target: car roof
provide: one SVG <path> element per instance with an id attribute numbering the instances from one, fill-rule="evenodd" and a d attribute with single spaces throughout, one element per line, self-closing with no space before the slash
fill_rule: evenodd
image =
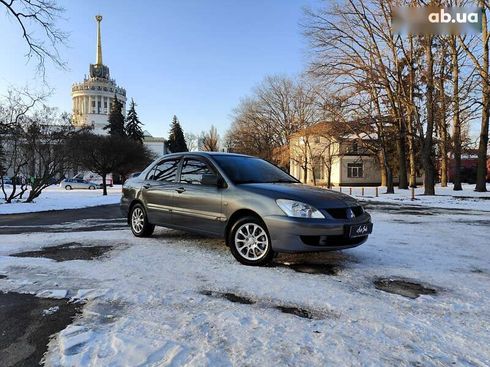
<path id="1" fill-rule="evenodd" d="M 235 153 L 221 152 L 210 152 L 197 151 L 193 152 L 183 152 L 173 153 L 167 154 L 160 158 L 182 157 L 184 155 L 198 156 L 203 157 L 224 156 L 246 157 L 250 158 L 254 158 L 253 156 Z"/>

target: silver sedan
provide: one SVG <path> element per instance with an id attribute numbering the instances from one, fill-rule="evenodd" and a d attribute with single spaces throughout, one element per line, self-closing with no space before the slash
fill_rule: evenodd
<path id="1" fill-rule="evenodd" d="M 121 207 L 134 235 L 138 237 L 151 236 L 156 225 L 216 236 L 224 237 L 232 253 L 237 260 L 246 265 L 263 265 L 270 261 L 277 252 L 331 251 L 358 246 L 366 241 L 372 230 L 371 217 L 355 199 L 347 195 L 322 188 L 307 186 L 267 161 L 254 157 L 236 154 L 199 152 L 171 154 L 155 161 L 139 175 L 126 181 L 123 187 Z"/>
<path id="2" fill-rule="evenodd" d="M 79 189 L 86 189 L 93 190 L 97 189 L 101 187 L 101 185 L 81 179 L 65 179 L 60 182 L 60 187 L 66 189 L 66 190 Z"/>

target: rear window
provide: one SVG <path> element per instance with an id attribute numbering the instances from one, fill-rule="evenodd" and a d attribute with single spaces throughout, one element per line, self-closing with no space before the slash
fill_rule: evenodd
<path id="1" fill-rule="evenodd" d="M 171 159 L 173 160 L 168 160 L 158 163 L 155 167 L 151 172 L 148 178 L 149 180 L 153 180 L 167 182 L 175 182 L 177 173 L 177 170 L 180 159 Z"/>
<path id="2" fill-rule="evenodd" d="M 180 181 L 183 183 L 192 184 L 196 184 L 200 185 L 202 181 L 202 176 L 205 174 L 214 174 L 210 167 L 204 162 L 199 160 L 193 159 L 186 159 L 183 165 L 180 176 Z"/>

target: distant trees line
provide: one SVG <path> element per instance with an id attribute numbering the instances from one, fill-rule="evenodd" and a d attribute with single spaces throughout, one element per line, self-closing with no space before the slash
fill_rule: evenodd
<path id="1" fill-rule="evenodd" d="M 483 8 L 483 32 L 479 35 L 399 35 L 394 33 L 391 24 L 391 6 L 425 6 L 426 2 L 414 1 L 399 2 L 380 0 L 344 0 L 336 3 L 323 3 L 319 8 L 306 11 L 303 26 L 305 36 L 309 43 L 310 62 L 302 77 L 269 76 L 255 88 L 251 95 L 242 100 L 235 110 L 233 123 L 226 136 L 225 144 L 229 150 L 278 160 L 287 166 L 289 157 L 273 154 L 289 144 L 289 135 L 321 121 L 329 122 L 341 129 L 328 129 L 358 135 L 360 144 L 378 155 L 388 192 L 393 192 L 393 176 L 399 176 L 399 188 L 404 189 L 415 185 L 416 172 L 422 168 L 425 175 L 424 194 L 433 195 L 439 167 L 441 186 L 447 186 L 448 157 L 454 157 L 454 190 L 461 190 L 461 157 L 464 150 L 474 146 L 469 133 L 469 122 L 480 121 L 476 191 L 486 191 L 486 174 L 490 102 L 489 54 L 489 34 L 487 28 L 488 3 L 478 0 L 478 5 Z M 450 6 L 455 2 L 443 1 L 437 5 Z"/>

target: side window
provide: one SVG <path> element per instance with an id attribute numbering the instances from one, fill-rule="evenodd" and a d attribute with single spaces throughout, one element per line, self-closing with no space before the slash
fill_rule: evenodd
<path id="1" fill-rule="evenodd" d="M 172 160 L 166 160 L 161 162 L 156 165 L 154 169 L 151 173 L 148 178 L 152 180 L 167 182 L 174 182 L 176 179 L 177 170 L 180 159 L 174 159 Z"/>
<path id="2" fill-rule="evenodd" d="M 205 162 L 199 160 L 191 159 L 185 159 L 181 172 L 180 179 L 182 183 L 192 184 L 196 184 L 200 185 L 202 180 L 202 176 L 205 174 L 215 174 L 209 167 Z"/>

